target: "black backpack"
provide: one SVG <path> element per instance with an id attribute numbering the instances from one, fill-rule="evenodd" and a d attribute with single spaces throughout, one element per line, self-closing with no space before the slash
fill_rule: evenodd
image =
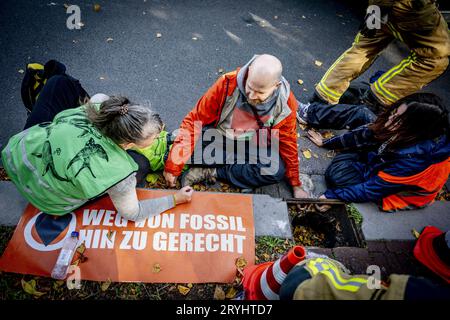
<path id="1" fill-rule="evenodd" d="M 23 77 L 21 88 L 21 95 L 24 105 L 28 112 L 31 112 L 41 90 L 49 78 L 54 75 L 61 75 L 65 74 L 66 69 L 65 65 L 55 60 L 50 60 L 44 65 L 37 63 L 31 63 L 26 66 L 26 70 Z"/>

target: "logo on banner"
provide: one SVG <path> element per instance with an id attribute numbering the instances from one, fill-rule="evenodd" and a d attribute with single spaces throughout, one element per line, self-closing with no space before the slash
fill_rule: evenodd
<path id="1" fill-rule="evenodd" d="M 72 232 L 76 230 L 77 222 L 75 214 L 71 213 L 63 216 L 53 216 L 40 212 L 27 222 L 24 231 L 24 239 L 29 246 L 36 250 L 45 252 L 57 250 L 62 248 L 65 239 L 70 236 Z M 57 242 L 53 243 L 56 239 L 61 237 L 65 231 L 65 236 Z M 37 240 L 35 235 L 33 235 L 33 228 L 39 238 Z"/>

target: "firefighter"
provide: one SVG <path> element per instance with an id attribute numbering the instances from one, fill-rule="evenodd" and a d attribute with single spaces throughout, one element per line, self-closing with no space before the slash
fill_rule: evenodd
<path id="1" fill-rule="evenodd" d="M 370 0 L 368 5 L 376 5 L 379 9 L 379 16 L 368 14 L 353 43 L 352 47 L 347 50 L 335 61 L 316 86 L 316 96 L 330 104 L 336 104 L 349 86 L 351 81 L 358 77 L 367 70 L 385 48 L 396 39 L 406 44 L 410 50 L 409 55 L 398 64 L 379 77 L 370 87 L 362 101 L 377 110 L 391 106 L 394 102 L 419 90 L 442 74 L 448 67 L 450 51 L 450 37 L 447 23 L 438 9 L 434 0 Z M 372 28 L 374 21 L 378 21 L 380 29 Z"/>

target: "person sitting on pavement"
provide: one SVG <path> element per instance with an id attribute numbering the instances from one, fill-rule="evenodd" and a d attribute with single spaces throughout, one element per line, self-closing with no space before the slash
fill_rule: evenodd
<path id="1" fill-rule="evenodd" d="M 301 104 L 299 113 L 304 122 L 317 127 L 339 129 L 351 128 L 351 131 L 325 140 L 321 134 L 313 130 L 308 131 L 309 138 L 317 145 L 325 148 L 344 151 L 336 156 L 327 169 L 325 174 L 328 190 L 319 198 L 338 199 L 348 202 L 377 202 L 384 211 L 419 208 L 431 204 L 448 179 L 450 172 L 450 128 L 448 110 L 441 99 L 432 93 L 415 93 L 400 100 L 377 118 L 372 112 L 362 105 L 339 105 L 334 109 L 323 103 Z"/>
<path id="2" fill-rule="evenodd" d="M 243 67 L 222 76 L 215 83 L 201 98 L 195 107 L 183 120 L 179 132 L 165 165 L 164 176 L 168 185 L 174 187 L 183 167 L 189 160 L 204 167 L 192 167 L 182 178 L 182 185 L 191 185 L 200 181 L 220 179 L 225 180 L 242 189 L 251 189 L 266 185 L 277 183 L 285 176 L 293 188 L 294 196 L 298 198 L 307 197 L 307 193 L 302 189 L 299 177 L 299 159 L 298 155 L 296 121 L 297 102 L 286 79 L 282 75 L 282 64 L 276 57 L 266 54 L 255 56 Z M 220 137 L 216 152 L 222 153 L 223 158 L 213 163 L 195 157 L 198 153 L 194 150 L 194 145 L 202 134 L 211 133 L 211 129 L 216 133 L 215 138 Z M 267 145 L 271 144 L 270 154 L 265 155 L 259 151 L 257 157 L 254 152 L 264 144 L 264 131 L 266 136 L 275 138 L 265 140 Z M 223 148 L 231 143 L 232 147 L 244 140 L 246 151 L 242 153 L 236 148 L 231 152 Z M 200 143 L 195 147 L 205 150 L 210 146 L 206 143 Z M 263 172 L 270 167 L 275 169 L 270 172 Z M 279 150 L 274 151 L 273 145 L 279 146 Z M 199 124 L 203 130 L 196 129 Z"/>
<path id="3" fill-rule="evenodd" d="M 190 188 L 183 188 L 174 195 L 153 199 L 139 201 L 136 192 L 137 179 L 144 180 L 148 170 L 148 161 L 144 156 L 127 151 L 134 146 L 143 148 L 151 144 L 162 129 L 163 124 L 158 114 L 143 105 L 132 103 L 125 97 L 109 97 L 100 93 L 90 98 L 77 80 L 65 74 L 51 76 L 42 88 L 27 120 L 25 130 L 12 137 L 2 152 L 3 165 L 8 175 L 19 191 L 30 203 L 43 212 L 56 216 L 64 215 L 105 194 L 109 195 L 116 209 L 123 218 L 136 221 L 161 213 L 181 203 L 190 202 L 193 190 Z M 88 101 L 80 107 L 80 101 Z"/>

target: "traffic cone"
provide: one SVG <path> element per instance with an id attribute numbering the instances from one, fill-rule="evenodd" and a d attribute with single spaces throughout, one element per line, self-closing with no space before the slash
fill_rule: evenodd
<path id="1" fill-rule="evenodd" d="M 297 263 L 305 259 L 306 253 L 304 247 L 300 246 L 294 246 L 283 256 L 274 262 L 268 262 L 244 268 L 243 284 L 246 300 L 279 300 L 279 292 L 281 285 L 289 272 Z"/>

